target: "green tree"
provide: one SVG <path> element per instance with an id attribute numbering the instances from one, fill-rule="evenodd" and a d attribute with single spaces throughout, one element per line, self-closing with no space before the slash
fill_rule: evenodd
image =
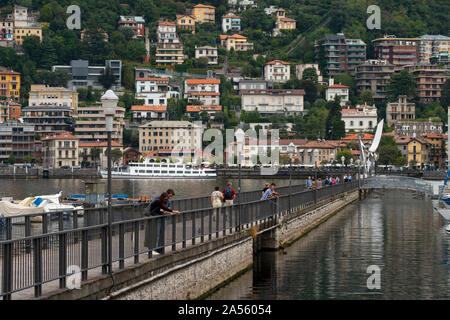
<path id="1" fill-rule="evenodd" d="M 326 120 L 326 131 L 325 135 L 327 140 L 339 140 L 345 136 L 345 122 L 341 118 L 341 109 L 339 97 L 334 100 L 327 103 L 327 107 L 330 111 Z"/>
<path id="2" fill-rule="evenodd" d="M 372 105 L 374 104 L 372 92 L 371 90 L 365 90 L 361 92 L 360 97 L 361 103 L 365 104 Z"/>
<path id="3" fill-rule="evenodd" d="M 134 79 L 134 70 L 133 66 L 129 65 L 130 64 L 125 64 L 123 68 L 123 79 L 122 79 L 124 87 L 128 90 L 132 90 L 134 91 L 135 82 Z"/>
<path id="4" fill-rule="evenodd" d="M 393 136 L 382 136 L 380 143 L 379 152 L 379 157 L 378 162 L 383 165 L 392 165 L 398 163 L 400 158 L 402 157 L 401 152 L 398 148 L 396 144 Z"/>
<path id="5" fill-rule="evenodd" d="M 343 149 L 337 153 L 337 155 L 336 160 L 337 158 L 339 162 L 341 159 L 343 155 L 344 157 L 344 163 L 345 165 L 349 165 L 351 163 L 351 159 L 355 160 L 355 158 L 351 151 L 347 149 Z"/>
<path id="6" fill-rule="evenodd" d="M 109 89 L 115 82 L 115 77 L 112 73 L 111 69 L 108 67 L 107 67 L 102 75 L 100 75 L 99 80 L 100 84 L 106 89 Z"/>
<path id="7" fill-rule="evenodd" d="M 440 101 L 441 105 L 445 108 L 448 108 L 450 105 L 450 79 L 447 79 L 445 82 L 441 92 L 441 97 Z"/>
<path id="8" fill-rule="evenodd" d="M 11 153 L 8 158 L 8 163 L 11 165 L 15 164 L 16 160 L 16 157 Z"/>
<path id="9" fill-rule="evenodd" d="M 318 80 L 318 76 L 315 68 L 306 68 L 303 72 L 302 80 L 311 80 L 315 83 L 317 84 Z"/>
<path id="10" fill-rule="evenodd" d="M 415 86 L 416 88 L 416 83 L 412 74 L 411 74 L 406 70 L 402 70 L 401 72 L 392 74 L 387 86 L 387 92 L 389 97 L 391 101 L 396 101 L 400 95 L 405 95 L 409 97 L 414 97 L 416 93 Z"/>
<path id="11" fill-rule="evenodd" d="M 24 164 L 25 163 L 31 163 L 32 159 L 31 156 L 27 155 L 23 157 Z"/>

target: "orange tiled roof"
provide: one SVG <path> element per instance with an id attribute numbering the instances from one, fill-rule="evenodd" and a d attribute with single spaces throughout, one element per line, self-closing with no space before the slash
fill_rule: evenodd
<path id="1" fill-rule="evenodd" d="M 218 37 L 222 40 L 229 39 L 227 38 L 240 39 L 247 39 L 247 37 L 237 34 L 232 34 L 234 35 L 221 35 Z"/>
<path id="2" fill-rule="evenodd" d="M 280 60 L 272 60 L 274 61 L 270 61 L 265 64 L 268 65 L 273 65 L 277 63 L 277 62 L 282 64 L 289 65 L 290 65 L 290 63 Z"/>
<path id="3" fill-rule="evenodd" d="M 200 84 L 220 84 L 220 79 L 187 79 L 186 82 L 187 85 Z"/>
<path id="4" fill-rule="evenodd" d="M 78 140 L 78 138 L 73 135 L 69 132 L 65 132 L 57 135 L 49 136 L 43 139 L 44 140 Z"/>
<path id="5" fill-rule="evenodd" d="M 330 88 L 348 88 L 350 87 L 343 85 L 339 84 L 335 84 L 327 87 Z"/>
<path id="6" fill-rule="evenodd" d="M 186 106 L 186 111 L 189 112 L 193 112 L 212 111 L 220 111 L 222 110 L 222 106 L 220 105 L 217 106 L 213 105 L 209 106 L 203 105 L 190 105 Z"/>
<path id="7" fill-rule="evenodd" d="M 136 105 L 131 107 L 131 111 L 167 111 L 167 106 L 163 105 L 154 105 L 150 106 L 142 105 Z"/>
<path id="8" fill-rule="evenodd" d="M 358 140 L 358 136 L 361 134 L 351 134 L 341 139 L 342 140 L 346 141 L 353 140 Z M 362 132 L 363 138 L 362 136 L 361 140 L 373 140 L 374 136 L 373 134 L 363 133 Z"/>
<path id="9" fill-rule="evenodd" d="M 427 133 L 425 134 L 420 135 L 425 138 L 432 138 L 441 139 L 445 138 L 443 136 L 443 134 L 442 134 Z"/>
<path id="10" fill-rule="evenodd" d="M 160 25 L 175 26 L 176 26 L 176 23 L 175 22 L 167 21 L 159 21 L 158 25 L 159 24 Z"/>
<path id="11" fill-rule="evenodd" d="M 107 142 L 105 141 L 106 142 L 102 142 L 84 143 L 80 143 L 79 145 L 80 149 L 82 147 L 107 147 Z M 111 146 L 114 147 L 122 147 L 124 146 L 116 141 L 111 141 Z"/>
<path id="12" fill-rule="evenodd" d="M 210 5 L 198 4 L 193 7 L 195 8 L 214 8 L 215 10 L 215 7 Z"/>
<path id="13" fill-rule="evenodd" d="M 230 14 L 229 15 L 225 15 L 221 18 L 242 18 L 238 15 Z"/>
<path id="14" fill-rule="evenodd" d="M 280 21 L 285 22 L 296 22 L 296 20 L 294 19 L 289 18 L 285 17 L 286 18 L 281 18 Z"/>
<path id="15" fill-rule="evenodd" d="M 191 15 L 186 14 L 184 15 L 176 15 L 177 19 L 179 19 L 185 17 L 189 17 L 193 19 L 195 19 L 195 17 Z"/>
<path id="16" fill-rule="evenodd" d="M 185 93 L 190 95 L 207 96 L 219 96 L 220 94 L 221 93 L 215 92 L 206 92 L 190 91 L 186 91 Z"/>
<path id="17" fill-rule="evenodd" d="M 0 74 L 5 75 L 21 75 L 21 73 L 9 70 L 0 70 Z"/>

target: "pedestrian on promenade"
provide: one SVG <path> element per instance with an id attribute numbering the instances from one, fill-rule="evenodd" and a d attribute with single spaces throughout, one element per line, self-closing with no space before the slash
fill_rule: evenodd
<path id="1" fill-rule="evenodd" d="M 312 185 L 312 181 L 311 176 L 308 176 L 308 179 L 306 181 L 306 185 L 307 189 L 311 189 Z"/>
<path id="2" fill-rule="evenodd" d="M 343 178 L 344 182 L 348 182 L 348 178 L 346 174 L 344 174 Z"/>
<path id="3" fill-rule="evenodd" d="M 265 186 L 262 191 L 262 195 L 264 195 L 265 191 L 270 188 L 270 183 L 266 182 L 268 183 L 265 183 Z"/>
<path id="4" fill-rule="evenodd" d="M 348 178 L 348 182 L 351 182 L 352 178 L 352 177 L 349 173 Z"/>
<path id="5" fill-rule="evenodd" d="M 269 186 L 271 187 L 267 189 L 263 195 L 260 200 L 275 199 L 279 200 L 279 196 L 277 192 L 275 192 L 275 183 L 273 183 Z"/>
<path id="6" fill-rule="evenodd" d="M 331 185 L 335 185 L 336 184 L 336 180 L 337 179 L 333 178 L 331 180 Z"/>
<path id="7" fill-rule="evenodd" d="M 230 182 L 228 182 L 226 187 L 223 189 L 222 193 L 224 197 L 225 203 L 224 201 L 224 206 L 229 206 L 233 205 L 233 202 L 236 194 L 234 189 L 232 187 L 232 183 Z"/>
<path id="8" fill-rule="evenodd" d="M 335 180 L 336 184 L 339 184 L 340 183 L 340 179 L 339 176 L 336 176 Z"/>
<path id="9" fill-rule="evenodd" d="M 322 183 L 321 178 L 318 178 L 317 183 L 317 189 L 318 189 L 322 187 Z"/>
<path id="10" fill-rule="evenodd" d="M 152 217 L 161 216 L 158 218 L 150 220 L 150 229 L 148 223 L 146 223 L 145 230 L 145 237 L 144 242 L 145 246 L 151 249 L 158 247 L 155 251 L 151 252 L 156 255 L 162 253 L 162 249 L 164 245 L 163 231 L 165 226 L 164 222 L 167 215 L 180 214 L 180 212 L 172 209 L 168 207 L 169 199 L 169 195 L 167 192 L 163 192 L 160 196 L 154 199 L 154 200 L 146 210 L 144 214 L 148 216 L 154 216 Z"/>
<path id="11" fill-rule="evenodd" d="M 216 186 L 214 191 L 211 194 L 211 202 L 213 209 L 214 207 L 213 221 L 215 221 L 216 217 L 218 217 L 220 213 L 220 209 L 222 206 L 222 205 L 224 198 L 223 194 L 219 191 L 221 187 L 217 186 Z"/>

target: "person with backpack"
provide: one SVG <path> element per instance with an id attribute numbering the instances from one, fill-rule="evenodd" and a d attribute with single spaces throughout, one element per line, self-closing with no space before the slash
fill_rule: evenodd
<path id="1" fill-rule="evenodd" d="M 235 191 L 232 187 L 232 183 L 230 182 L 228 182 L 226 187 L 223 189 L 222 193 L 224 197 L 224 206 L 232 206 L 235 198 Z"/>

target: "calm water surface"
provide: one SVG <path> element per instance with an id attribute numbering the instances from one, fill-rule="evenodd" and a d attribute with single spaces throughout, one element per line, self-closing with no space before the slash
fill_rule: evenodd
<path id="1" fill-rule="evenodd" d="M 113 194 L 126 194 L 133 197 L 137 197 L 140 195 L 153 196 L 158 195 L 170 188 L 174 189 L 176 194 L 175 199 L 204 196 L 211 193 L 216 185 L 223 188 L 227 181 L 231 181 L 237 192 L 238 183 L 238 179 L 231 179 L 219 178 L 217 179 L 193 180 L 187 180 L 173 179 L 175 180 L 163 179 L 159 180 L 151 179 L 145 180 L 141 179 L 129 180 L 113 180 L 112 191 Z M 0 196 L 7 196 L 20 200 L 30 196 L 58 193 L 59 189 L 63 191 L 63 197 L 70 196 L 70 194 L 85 194 L 84 184 L 83 180 L 75 179 L 0 179 Z M 242 191 L 246 191 L 262 189 L 266 180 L 260 179 L 242 179 L 241 184 Z M 289 179 L 268 179 L 267 182 L 274 182 L 279 186 L 285 186 L 289 185 Z M 303 184 L 305 180 L 296 179 L 292 179 L 292 184 Z"/>
<path id="2" fill-rule="evenodd" d="M 437 213 L 433 212 L 431 202 L 402 191 L 390 191 L 385 193 L 375 192 L 367 199 L 349 206 L 335 216 L 283 251 L 260 253 L 255 259 L 253 269 L 212 295 L 208 299 L 446 299 L 450 299 L 450 234 L 446 233 L 445 227 L 450 221 L 446 221 Z M 371 265 L 378 265 L 381 270 L 381 290 L 368 290 L 366 283 L 369 276 L 366 268 Z"/>

